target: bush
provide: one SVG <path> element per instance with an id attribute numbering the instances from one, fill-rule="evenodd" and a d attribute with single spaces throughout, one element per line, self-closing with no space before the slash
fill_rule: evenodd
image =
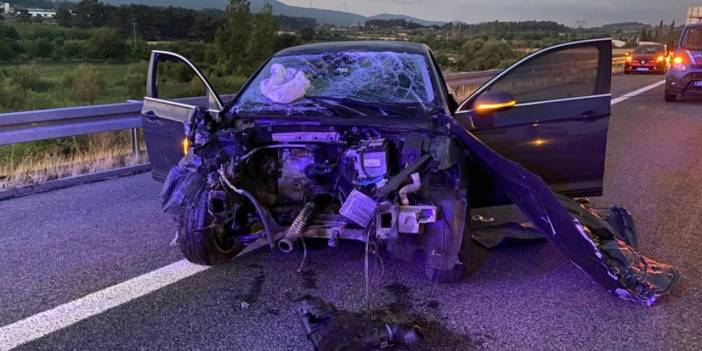
<path id="1" fill-rule="evenodd" d="M 20 66 L 15 69 L 8 72 L 8 75 L 11 81 L 19 88 L 21 92 L 25 92 L 29 90 L 40 92 L 49 90 L 52 86 L 51 82 L 42 79 L 39 68 L 34 64 L 30 65 L 26 65 Z"/>
<path id="2" fill-rule="evenodd" d="M 129 98 L 142 99 L 146 94 L 145 90 L 146 84 L 146 76 L 148 67 L 147 63 L 143 62 L 141 63 L 128 65 L 125 71 L 125 81 L 126 93 Z"/>
<path id="3" fill-rule="evenodd" d="M 214 76 L 209 77 L 210 82 L 219 94 L 227 95 L 228 94 L 234 94 L 238 92 L 243 86 L 247 82 L 248 78 L 244 76 L 226 76 L 222 77 Z"/>
<path id="4" fill-rule="evenodd" d="M 64 85 L 70 90 L 72 98 L 76 101 L 84 103 L 94 103 L 100 92 L 105 88 L 105 83 L 102 74 L 98 68 L 92 65 L 84 64 L 80 64 L 76 69 L 69 73 L 64 78 Z"/>
<path id="5" fill-rule="evenodd" d="M 0 112 L 4 112 L 15 111 L 20 109 L 24 106 L 26 98 L 26 94 L 24 93 L 23 89 L 11 80 L 6 78 L 7 79 L 0 80 Z"/>
<path id="6" fill-rule="evenodd" d="M 82 54 L 83 45 L 84 41 L 80 40 L 66 40 L 61 47 L 57 48 L 56 55 L 68 60 L 77 59 L 81 59 L 83 52 Z"/>
<path id="7" fill-rule="evenodd" d="M 517 58 L 518 56 L 509 44 L 505 42 L 496 40 L 490 40 L 484 41 L 480 39 L 476 39 L 466 42 L 463 46 L 463 56 L 460 63 L 460 69 L 467 71 L 478 71 L 507 66 Z"/>
<path id="8" fill-rule="evenodd" d="M 98 28 L 93 34 L 90 39 L 83 44 L 83 50 L 84 58 L 88 60 L 105 61 L 124 61 L 129 54 L 130 48 L 117 30 L 113 28 Z"/>
<path id="9" fill-rule="evenodd" d="M 39 39 L 23 40 L 21 42 L 23 47 L 25 51 L 31 59 L 44 58 L 50 58 L 54 50 L 54 45 L 50 39 L 44 38 L 37 38 Z"/>

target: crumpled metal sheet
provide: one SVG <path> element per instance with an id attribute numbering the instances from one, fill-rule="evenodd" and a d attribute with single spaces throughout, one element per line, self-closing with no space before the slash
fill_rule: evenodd
<path id="1" fill-rule="evenodd" d="M 456 138 L 461 141 L 473 157 L 489 170 L 498 186 L 545 236 L 547 240 L 578 267 L 603 287 L 623 299 L 651 305 L 668 293 L 679 278 L 679 272 L 669 265 L 657 262 L 643 256 L 621 239 L 631 234 L 620 233 L 606 221 L 598 217 L 595 213 L 584 208 L 576 213 L 570 212 L 542 179 L 519 164 L 506 159 L 495 152 L 466 130 L 454 119 L 449 116 L 444 116 L 447 127 Z M 593 228 L 587 228 L 594 223 L 598 224 Z"/>
<path id="2" fill-rule="evenodd" d="M 207 112 L 202 109 L 197 110 L 192 120 L 184 121 L 184 135 L 192 137 L 193 141 L 193 151 L 181 159 L 177 166 L 171 169 L 163 185 L 160 196 L 162 201 L 162 210 L 170 215 L 178 222 L 188 201 L 195 194 L 207 186 L 208 177 L 218 170 L 213 168 L 222 163 L 221 159 L 229 160 L 236 156 L 239 144 L 231 133 L 224 131 L 210 132 L 206 124 L 206 117 Z"/>

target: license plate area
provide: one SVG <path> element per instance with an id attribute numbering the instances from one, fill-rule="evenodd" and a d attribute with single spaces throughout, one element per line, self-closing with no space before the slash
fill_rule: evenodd
<path id="1" fill-rule="evenodd" d="M 645 67 L 639 67 L 635 69 L 637 70 L 635 71 L 648 72 L 649 70 L 649 68 Z"/>
<path id="2" fill-rule="evenodd" d="M 702 81 L 695 81 L 694 83 L 693 81 L 693 86 L 698 87 L 702 87 Z"/>

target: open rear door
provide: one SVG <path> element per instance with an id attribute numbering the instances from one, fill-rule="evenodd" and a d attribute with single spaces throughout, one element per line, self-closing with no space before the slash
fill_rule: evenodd
<path id="1" fill-rule="evenodd" d="M 599 196 L 602 192 L 608 127 L 610 114 L 611 93 L 612 49 L 611 39 L 596 39 L 558 45 L 533 53 L 507 69 L 480 88 L 458 107 L 455 117 L 462 125 L 486 144 L 505 157 L 519 163 L 542 178 L 554 190 L 573 197 Z M 481 98 L 485 94 L 513 97 L 513 101 L 490 113 L 477 111 Z"/>
<path id="2" fill-rule="evenodd" d="M 154 179 L 162 181 L 166 178 L 170 169 L 177 164 L 187 150 L 189 143 L 185 141 L 184 123 L 189 122 L 198 114 L 199 106 L 205 106 L 202 110 L 207 110 L 216 119 L 223 107 L 223 103 L 201 71 L 194 66 L 191 62 L 182 56 L 174 53 L 162 51 L 152 51 L 147 81 L 146 95 L 142 110 L 145 139 L 150 160 Z M 203 92 L 208 98 L 191 98 L 195 96 L 203 96 Z"/>

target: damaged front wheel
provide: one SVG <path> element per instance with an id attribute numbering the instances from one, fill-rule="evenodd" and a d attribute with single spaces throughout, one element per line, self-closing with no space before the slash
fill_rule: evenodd
<path id="1" fill-rule="evenodd" d="M 229 261 L 239 253 L 244 247 L 233 240 L 227 235 L 226 230 L 220 226 L 215 226 L 213 217 L 208 210 L 209 191 L 202 189 L 191 199 L 186 208 L 179 230 L 178 244 L 183 254 L 190 262 L 201 265 L 211 266 L 225 263 Z"/>

